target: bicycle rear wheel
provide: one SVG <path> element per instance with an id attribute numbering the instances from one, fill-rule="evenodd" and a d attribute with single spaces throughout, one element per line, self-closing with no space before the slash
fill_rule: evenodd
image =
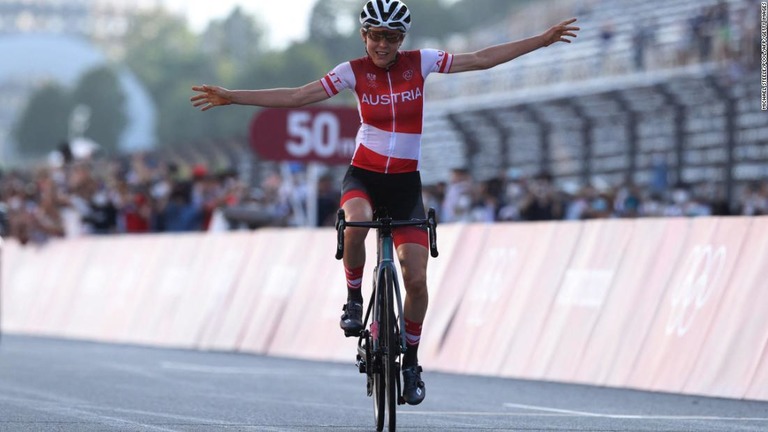
<path id="1" fill-rule="evenodd" d="M 374 414 L 377 431 L 382 432 L 386 421 L 389 431 L 396 431 L 396 409 L 399 397 L 398 392 L 399 366 L 397 362 L 399 355 L 399 339 L 396 333 L 393 292 L 395 276 L 391 269 L 386 269 L 381 272 L 376 288 L 377 292 L 371 332 L 373 338 L 377 340 L 374 358 L 375 367 L 372 372 L 373 387 Z"/>
<path id="2" fill-rule="evenodd" d="M 373 392 L 372 396 L 374 405 L 374 417 L 376 425 L 376 430 L 379 432 L 383 430 L 386 413 L 385 415 L 386 405 L 385 406 L 386 398 L 385 393 L 386 385 L 381 359 L 379 359 L 379 370 L 374 372 L 373 373 Z"/>

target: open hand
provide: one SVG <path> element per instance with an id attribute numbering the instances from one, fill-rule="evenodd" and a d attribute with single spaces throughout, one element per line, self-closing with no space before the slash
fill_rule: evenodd
<path id="1" fill-rule="evenodd" d="M 552 27 L 541 35 L 544 41 L 544 46 L 548 46 L 557 42 L 561 42 L 572 43 L 569 38 L 573 38 L 577 37 L 576 32 L 580 30 L 580 27 L 570 25 L 577 21 L 575 17 L 562 22 Z"/>
<path id="2" fill-rule="evenodd" d="M 193 86 L 192 91 L 200 92 L 189 99 L 195 107 L 200 107 L 201 111 L 205 111 L 218 106 L 228 105 L 232 104 L 232 92 L 222 87 L 209 85 L 204 85 L 200 86 Z"/>

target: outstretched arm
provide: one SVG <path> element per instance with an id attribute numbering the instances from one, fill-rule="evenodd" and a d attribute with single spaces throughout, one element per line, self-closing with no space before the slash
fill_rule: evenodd
<path id="1" fill-rule="evenodd" d="M 282 88 L 258 90 L 231 90 L 218 86 L 209 85 L 193 86 L 192 91 L 200 92 L 189 99 L 195 107 L 199 107 L 202 112 L 218 106 L 234 104 L 267 107 L 283 107 L 287 108 L 298 107 L 324 100 L 329 98 L 320 81 L 315 81 L 301 87 L 293 88 Z"/>
<path id="2" fill-rule="evenodd" d="M 555 25 L 540 35 L 517 41 L 491 46 L 472 53 L 455 54 L 450 73 L 488 69 L 511 60 L 535 50 L 559 42 L 571 43 L 569 38 L 575 38 L 580 28 L 572 25 L 577 19 L 573 18 Z"/>

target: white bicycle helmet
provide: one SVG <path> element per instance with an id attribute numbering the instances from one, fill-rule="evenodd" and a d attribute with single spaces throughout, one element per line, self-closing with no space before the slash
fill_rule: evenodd
<path id="1" fill-rule="evenodd" d="M 409 30 L 411 23 L 411 18 L 409 9 L 402 1 L 396 0 L 369 0 L 364 7 L 360 17 L 360 23 L 364 28 L 373 27 L 383 27 L 405 33 Z"/>

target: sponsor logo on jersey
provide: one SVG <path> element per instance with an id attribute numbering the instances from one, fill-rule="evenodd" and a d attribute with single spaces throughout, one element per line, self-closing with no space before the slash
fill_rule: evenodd
<path id="1" fill-rule="evenodd" d="M 413 70 L 408 70 L 403 73 L 403 78 L 408 81 L 410 81 L 413 77 Z"/>

